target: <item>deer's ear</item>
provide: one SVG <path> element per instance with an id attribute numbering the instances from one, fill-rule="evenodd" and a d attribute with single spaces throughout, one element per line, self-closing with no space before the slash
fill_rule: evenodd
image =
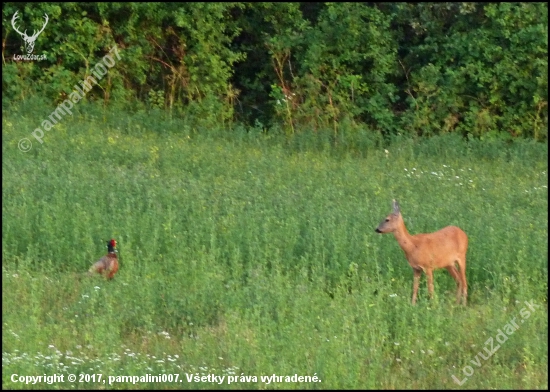
<path id="1" fill-rule="evenodd" d="M 394 199 L 392 204 L 393 206 L 393 211 L 395 214 L 399 214 L 400 212 L 400 208 L 398 202 Z"/>

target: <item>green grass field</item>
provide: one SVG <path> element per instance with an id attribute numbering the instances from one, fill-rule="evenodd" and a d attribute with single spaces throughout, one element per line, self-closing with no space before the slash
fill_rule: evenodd
<path id="1" fill-rule="evenodd" d="M 467 141 L 451 136 L 416 141 L 402 136 L 385 145 L 369 134 L 336 142 L 299 135 L 291 140 L 250 132 L 198 134 L 188 125 L 146 116 L 74 114 L 45 135 L 43 144 L 34 141 L 32 150 L 23 154 L 16 144 L 40 124 L 40 114 L 12 111 L 3 114 L 2 261 L 2 387 L 8 389 L 47 388 L 70 389 L 179 389 L 327 389 L 331 388 L 548 389 L 548 179 L 547 144 Z M 435 300 L 428 300 L 425 276 L 421 280 L 418 304 L 411 306 L 413 272 L 393 236 L 375 234 L 374 229 L 391 210 L 391 198 L 398 199 L 410 234 L 434 231 L 448 225 L 459 225 L 469 236 L 467 271 L 469 290 L 468 306 L 455 306 L 455 283 L 445 269 L 435 271 Z M 119 242 L 120 271 L 112 281 L 84 276 L 91 263 L 106 253 L 105 241 L 113 236 Z M 64 382 L 24 384 L 19 376 L 64 375 Z M 109 376 L 146 376 L 158 376 L 164 382 L 109 380 Z M 224 378 L 213 383 L 208 374 Z M 69 375 L 77 375 L 77 382 L 68 382 Z"/>

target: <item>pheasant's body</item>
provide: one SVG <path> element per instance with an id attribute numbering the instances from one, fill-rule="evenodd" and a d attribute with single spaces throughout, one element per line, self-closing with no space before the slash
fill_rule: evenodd
<path id="1" fill-rule="evenodd" d="M 88 272 L 90 275 L 94 273 L 98 273 L 104 275 L 109 279 L 112 279 L 114 275 L 115 275 L 119 268 L 118 259 L 115 248 L 116 246 L 116 241 L 113 239 L 107 242 L 108 254 L 104 256 L 99 260 L 92 265 Z"/>

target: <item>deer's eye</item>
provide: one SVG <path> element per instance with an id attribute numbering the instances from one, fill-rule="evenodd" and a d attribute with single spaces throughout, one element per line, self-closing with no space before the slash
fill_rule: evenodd
<path id="1" fill-rule="evenodd" d="M 389 218 L 387 218 L 386 217 L 385 222 L 389 222 Z"/>

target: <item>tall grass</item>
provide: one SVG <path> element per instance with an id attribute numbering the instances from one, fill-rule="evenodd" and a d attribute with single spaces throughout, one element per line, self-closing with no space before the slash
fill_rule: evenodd
<path id="1" fill-rule="evenodd" d="M 16 142 L 38 126 L 42 118 L 11 111 L 3 115 L 2 265 L 3 293 L 2 359 L 4 388 L 311 388 L 548 388 L 547 241 L 547 145 L 527 143 L 465 142 L 452 136 L 420 140 L 399 137 L 389 143 L 366 131 L 342 140 L 301 135 L 289 140 L 259 131 L 207 132 L 170 121 L 115 113 L 102 116 L 83 113 L 65 119 L 28 153 L 19 152 Z M 429 301 L 424 277 L 417 306 L 411 307 L 412 271 L 394 238 L 375 234 L 374 229 L 390 209 L 391 198 L 398 199 L 410 233 L 434 231 L 448 225 L 459 225 L 470 237 L 467 265 L 469 306 L 454 306 L 455 283 L 445 270 L 435 272 L 435 301 Z M 89 266 L 106 252 L 104 241 L 112 237 L 118 240 L 121 269 L 113 281 L 82 276 Z M 115 376 L 179 374 L 179 383 L 122 382 L 111 385 L 96 381 L 69 383 L 66 376 L 81 373 Z M 11 374 L 28 375 L 65 374 L 65 383 L 28 385 L 12 381 Z M 518 327 L 486 361 L 488 343 L 515 318 Z M 260 376 L 317 376 L 316 382 L 274 382 L 267 385 Z M 226 376 L 223 383 L 187 381 L 186 374 Z M 228 385 L 228 375 L 237 378 Z"/>

